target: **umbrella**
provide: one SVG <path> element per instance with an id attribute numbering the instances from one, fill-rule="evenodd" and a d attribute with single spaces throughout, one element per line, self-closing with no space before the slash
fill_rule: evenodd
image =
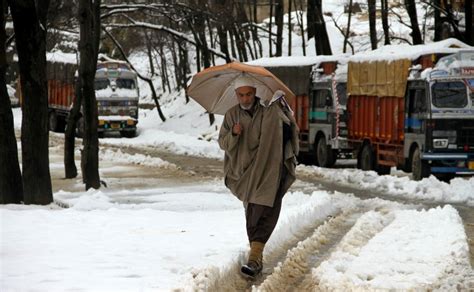
<path id="1" fill-rule="evenodd" d="M 256 96 L 264 100 L 270 100 L 276 90 L 282 90 L 285 94 L 285 98 L 288 102 L 295 97 L 292 91 L 281 81 L 269 71 L 262 67 L 249 65 L 238 62 L 233 62 L 227 64 L 211 67 L 204 70 L 194 75 L 191 83 L 187 89 L 187 94 L 195 100 L 209 112 L 217 114 L 225 114 L 230 108 L 238 103 L 238 99 L 235 95 L 234 84 L 234 80 L 243 74 L 254 79 L 256 90 Z"/>

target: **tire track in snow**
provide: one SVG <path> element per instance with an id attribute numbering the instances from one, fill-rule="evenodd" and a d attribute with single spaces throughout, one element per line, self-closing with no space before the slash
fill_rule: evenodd
<path id="1" fill-rule="evenodd" d="M 315 220 L 308 225 L 304 226 L 293 232 L 293 236 L 289 236 L 283 241 L 273 244 L 267 244 L 268 247 L 264 253 L 264 269 L 261 276 L 254 281 L 245 279 L 240 273 L 240 268 L 247 258 L 248 252 L 241 253 L 233 263 L 227 267 L 221 270 L 215 267 L 199 271 L 193 275 L 193 291 L 251 291 L 252 287 L 264 281 L 267 276 L 271 275 L 278 263 L 285 259 L 287 252 L 297 246 L 299 242 L 304 240 L 309 237 L 321 226 L 327 224 L 328 220 L 324 221 L 320 220 Z M 338 208 L 332 214 L 328 214 L 330 221 L 343 215 L 356 207 L 355 205 L 347 207 L 343 212 L 342 208 Z M 320 239 L 323 241 L 326 239 Z"/>

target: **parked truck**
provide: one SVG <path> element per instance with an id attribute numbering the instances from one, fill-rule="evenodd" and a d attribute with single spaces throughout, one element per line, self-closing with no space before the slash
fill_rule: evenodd
<path id="1" fill-rule="evenodd" d="M 418 58 L 397 58 L 392 55 L 364 61 L 350 60 L 348 66 L 348 140 L 357 158 L 357 166 L 364 170 L 374 170 L 381 174 L 389 173 L 391 167 L 396 167 L 412 174 L 413 179 L 418 180 L 433 174 L 443 179 L 450 179 L 456 174 L 474 174 L 474 51 L 458 49 L 445 49 L 436 52 L 420 54 Z"/>
<path id="2" fill-rule="evenodd" d="M 289 102 L 294 113 L 300 132 L 299 136 L 300 144 L 300 158 L 319 166 L 332 167 L 338 157 L 343 158 L 351 157 L 352 151 L 347 142 L 346 105 L 347 97 L 346 93 L 347 69 L 347 63 L 348 55 L 337 55 L 333 56 L 287 57 L 264 58 L 249 62 L 249 64 L 263 66 L 285 83 L 297 97 Z"/>
<path id="3" fill-rule="evenodd" d="M 134 137 L 136 134 L 136 126 L 138 122 L 138 107 L 139 93 L 137 83 L 137 75 L 131 69 L 127 63 L 119 61 L 106 61 L 102 62 L 98 62 L 95 80 L 96 97 L 98 106 L 98 128 L 99 136 L 103 136 L 107 132 L 118 132 L 125 137 Z M 49 129 L 55 132 L 64 132 L 68 115 L 75 100 L 75 83 L 77 76 L 77 66 L 75 62 L 52 57 L 48 57 L 47 75 L 48 87 Z M 76 132 L 80 137 L 83 133 L 84 123 L 82 117 L 78 120 Z M 20 83 L 18 79 L 17 86 L 17 94 L 21 102 L 23 97 L 21 96 Z"/>

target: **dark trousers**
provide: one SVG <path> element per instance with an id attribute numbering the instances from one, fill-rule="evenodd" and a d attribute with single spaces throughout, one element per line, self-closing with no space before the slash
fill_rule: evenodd
<path id="1" fill-rule="evenodd" d="M 282 201 L 284 195 L 281 190 L 281 184 L 286 176 L 286 169 L 287 168 L 283 167 L 283 172 L 280 181 L 280 186 L 278 189 L 273 206 L 274 207 L 270 207 L 251 203 L 248 203 L 245 209 L 246 221 L 246 226 L 249 242 L 258 241 L 256 242 L 266 243 L 270 237 L 277 223 L 281 209 Z"/>

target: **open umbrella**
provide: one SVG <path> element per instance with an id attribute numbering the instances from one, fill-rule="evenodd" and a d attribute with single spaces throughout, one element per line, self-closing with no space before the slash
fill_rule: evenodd
<path id="1" fill-rule="evenodd" d="M 255 95 L 264 100 L 270 100 L 276 90 L 282 90 L 285 94 L 285 98 L 288 102 L 296 96 L 292 92 L 286 85 L 270 72 L 266 69 L 262 67 L 249 65 L 238 62 L 233 62 L 226 64 L 208 68 L 194 75 L 191 83 L 187 89 L 187 94 L 195 100 L 209 112 L 217 114 L 225 114 L 230 108 L 238 103 L 234 88 L 234 81 L 243 74 L 253 79 L 257 90 Z"/>

